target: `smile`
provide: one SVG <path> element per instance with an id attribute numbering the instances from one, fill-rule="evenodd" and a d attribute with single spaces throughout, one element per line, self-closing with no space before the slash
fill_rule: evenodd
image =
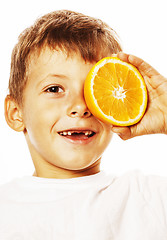
<path id="1" fill-rule="evenodd" d="M 92 138 L 96 133 L 96 132 L 89 130 L 68 130 L 66 131 L 62 131 L 58 132 L 59 135 L 68 139 L 72 141 L 73 142 L 77 143 L 78 141 L 79 143 L 86 142 L 88 140 L 92 139 Z"/>
<path id="2" fill-rule="evenodd" d="M 94 132 L 89 130 L 87 131 L 78 131 L 72 130 L 74 131 L 65 131 L 59 132 L 60 135 L 65 136 L 85 136 L 90 137 L 94 135 L 96 133 Z"/>

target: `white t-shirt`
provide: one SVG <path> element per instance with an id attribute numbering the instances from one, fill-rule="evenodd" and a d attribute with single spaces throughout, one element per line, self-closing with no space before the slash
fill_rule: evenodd
<path id="1" fill-rule="evenodd" d="M 167 240 L 167 179 L 161 177 L 149 176 L 145 177 L 138 170 L 119 177 L 107 175 L 103 172 L 91 176 L 68 179 L 49 179 L 34 177 L 25 177 L 17 179 L 0 187 L 0 240 Z"/>

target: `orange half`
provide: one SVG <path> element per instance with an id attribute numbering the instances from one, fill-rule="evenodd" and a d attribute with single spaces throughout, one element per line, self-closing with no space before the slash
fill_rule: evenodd
<path id="1" fill-rule="evenodd" d="M 116 57 L 108 57 L 104 58 L 95 64 L 93 68 L 89 72 L 85 81 L 84 90 L 85 100 L 88 107 L 92 114 L 96 117 L 102 121 L 118 126 L 129 126 L 134 124 L 140 121 L 145 112 L 147 104 L 147 91 L 145 83 L 143 78 L 139 71 L 132 65 L 128 63 L 122 61 Z"/>

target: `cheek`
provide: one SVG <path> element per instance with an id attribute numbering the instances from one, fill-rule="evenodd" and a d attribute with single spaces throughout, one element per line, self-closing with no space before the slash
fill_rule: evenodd
<path id="1" fill-rule="evenodd" d="M 31 150 L 32 152 L 32 150 L 39 153 L 42 156 L 47 157 L 47 155 L 53 140 L 54 139 L 52 134 L 51 133 L 54 126 L 57 120 L 57 118 L 49 113 L 45 112 L 45 114 L 40 112 L 36 112 L 36 114 L 28 115 L 26 119 L 26 131 L 25 136 L 28 144 Z"/>
<path id="2" fill-rule="evenodd" d="M 25 102 L 24 113 L 24 121 L 26 128 L 29 128 L 30 126 L 34 128 L 46 127 L 47 125 L 48 127 L 52 124 L 53 124 L 60 118 L 61 110 L 60 104 L 55 104 L 53 101 L 50 103 L 49 104 L 44 101 L 36 101 L 35 99 L 33 103 L 30 98 L 27 104 Z M 35 101 L 35 105 L 34 103 Z"/>
<path id="3" fill-rule="evenodd" d="M 101 140 L 101 146 L 102 144 L 104 148 L 106 148 L 110 142 L 112 138 L 113 134 L 111 130 L 111 126 L 104 123 L 101 123 L 103 131 L 102 137 Z"/>
<path id="4" fill-rule="evenodd" d="M 57 116 L 54 115 L 53 112 L 51 114 L 49 111 L 42 109 L 41 109 L 34 107 L 30 108 L 32 109 L 27 110 L 26 114 L 24 116 L 24 122 L 26 130 L 26 134 L 30 141 L 34 145 L 36 145 L 39 141 L 40 145 L 44 139 L 48 138 L 50 132 L 52 128 L 57 120 Z"/>

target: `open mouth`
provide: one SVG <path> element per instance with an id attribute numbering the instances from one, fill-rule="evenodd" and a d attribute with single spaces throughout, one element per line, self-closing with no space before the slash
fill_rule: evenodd
<path id="1" fill-rule="evenodd" d="M 68 130 L 66 131 L 62 131 L 57 133 L 61 136 L 75 140 L 85 140 L 92 137 L 96 134 L 94 131 L 88 130 L 79 131 L 77 130 Z"/>

